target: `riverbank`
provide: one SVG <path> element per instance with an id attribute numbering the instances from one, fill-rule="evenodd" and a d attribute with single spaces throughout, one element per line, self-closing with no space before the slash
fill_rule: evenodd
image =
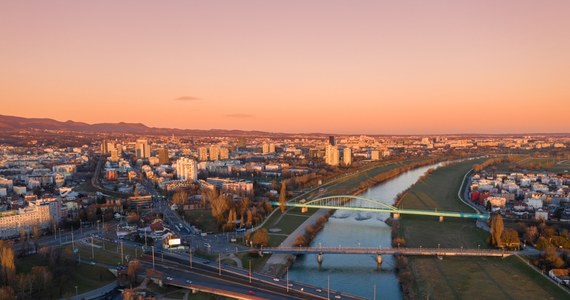
<path id="1" fill-rule="evenodd" d="M 439 162 L 437 158 L 424 158 L 424 159 L 390 163 L 386 165 L 379 166 L 361 173 L 346 181 L 340 182 L 336 185 L 328 187 L 326 192 L 317 196 L 322 197 L 329 195 L 344 194 L 359 195 L 371 187 L 380 184 L 411 170 Z M 324 224 L 319 224 L 319 219 L 330 216 L 331 212 L 327 208 L 310 211 L 311 216 L 291 232 L 280 232 L 276 233 L 279 237 L 283 237 L 283 234 L 287 234 L 286 238 L 277 246 L 290 247 L 298 244 L 298 237 L 304 237 L 304 244 L 308 245 L 320 230 Z M 282 276 L 295 259 L 295 255 L 272 255 L 265 263 L 261 271 L 276 276 Z M 286 214 L 275 223 L 269 225 L 268 229 L 281 229 L 279 224 L 288 222 Z M 285 213 L 297 219 L 300 217 L 297 213 L 299 210 L 290 209 Z M 312 231 L 308 233 L 308 229 Z"/>
<path id="2" fill-rule="evenodd" d="M 442 260 L 430 257 L 411 257 L 403 259 L 402 266 L 407 265 L 400 276 L 400 280 L 405 282 L 402 286 L 404 299 L 434 298 L 439 299 L 473 299 L 521 298 L 536 299 L 562 299 L 568 295 L 542 277 L 516 258 L 499 259 L 495 258 L 446 258 Z M 410 216 L 401 216 L 399 233 L 409 247 L 452 247 L 481 248 L 488 247 L 486 241 L 488 233 L 476 227 L 475 221 L 448 218 L 441 222 L 432 217 Z M 461 202 L 458 193 L 465 175 L 477 161 L 467 161 L 435 169 L 432 173 L 421 180 L 402 196 L 399 205 L 408 209 L 439 209 L 443 210 L 473 212 L 472 208 Z"/>

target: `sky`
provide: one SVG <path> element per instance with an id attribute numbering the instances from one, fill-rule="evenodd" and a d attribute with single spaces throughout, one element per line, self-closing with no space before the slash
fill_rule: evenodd
<path id="1" fill-rule="evenodd" d="M 153 127 L 196 129 L 234 129 L 300 133 L 314 132 L 368 134 L 519 133 L 570 132 L 570 0 L 441 0 L 395 1 L 367 0 L 257 1 L 218 0 L 198 1 L 76 1 L 0 1 L 0 114 L 88 122 L 140 122 Z"/>

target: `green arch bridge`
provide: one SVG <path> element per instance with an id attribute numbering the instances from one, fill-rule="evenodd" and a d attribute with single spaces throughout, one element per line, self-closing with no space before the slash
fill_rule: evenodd
<path id="1" fill-rule="evenodd" d="M 303 212 L 311 208 L 321 209 L 319 208 L 374 212 L 390 213 L 395 218 L 399 218 L 400 214 L 420 215 L 440 217 L 440 221 L 445 217 L 467 218 L 478 219 L 488 219 L 489 215 L 485 213 L 479 213 L 459 212 L 432 210 L 404 209 L 395 207 L 391 205 L 372 199 L 357 196 L 347 195 L 339 195 L 335 196 L 328 196 L 308 201 L 304 200 L 300 200 L 299 202 L 287 202 L 286 207 L 299 207 Z M 272 202 L 272 205 L 279 206 L 279 202 Z"/>

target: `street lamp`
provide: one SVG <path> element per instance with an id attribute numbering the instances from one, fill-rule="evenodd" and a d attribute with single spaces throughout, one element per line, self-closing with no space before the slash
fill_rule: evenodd
<path id="1" fill-rule="evenodd" d="M 77 297 L 78 295 L 78 287 L 76 284 L 75 289 L 76 293 L 75 293 Z"/>

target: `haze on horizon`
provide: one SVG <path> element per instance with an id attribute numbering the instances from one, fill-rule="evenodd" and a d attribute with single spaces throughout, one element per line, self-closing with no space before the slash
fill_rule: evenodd
<path id="1" fill-rule="evenodd" d="M 377 134 L 498 133 L 570 132 L 570 1 L 558 0 L 543 2 L 528 0 L 477 1 L 457 0 L 413 1 L 170 1 L 67 1 L 5 1 L 0 4 L 0 92 L 1 114 L 28 117 L 42 117 L 91 123 L 112 122 L 140 122 L 153 127 L 193 129 L 235 129 L 280 132 L 323 132 Z"/>

